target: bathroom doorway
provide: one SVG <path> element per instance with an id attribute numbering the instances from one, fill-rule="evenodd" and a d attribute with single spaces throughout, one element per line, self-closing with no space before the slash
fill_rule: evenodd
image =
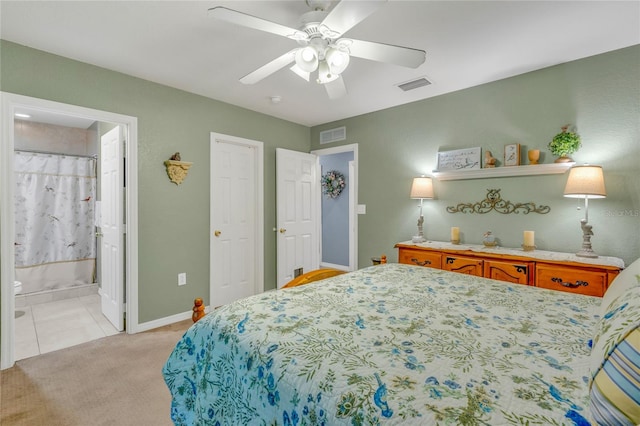
<path id="1" fill-rule="evenodd" d="M 124 316 L 124 293 L 133 309 L 129 309 L 127 333 L 136 332 L 137 322 L 137 286 L 133 278 L 137 273 L 137 226 L 137 204 L 129 199 L 136 193 L 137 161 L 124 161 L 124 157 L 135 160 L 137 123 L 135 118 L 27 97 L 3 93 L 3 142 L 0 157 L 3 173 L 0 180 L 2 186 L 1 237 L 2 319 L 0 362 L 2 368 L 9 368 L 16 358 L 25 358 L 120 332 L 103 317 L 99 285 L 101 281 L 99 240 L 101 232 L 100 226 L 100 136 L 120 126 L 126 147 L 116 166 L 120 175 L 129 177 L 126 205 L 123 221 L 130 225 L 126 247 L 121 248 L 122 272 L 116 286 L 121 286 L 121 311 Z M 60 226 L 46 238 L 60 240 L 55 248 L 41 248 L 33 244 L 26 254 L 21 242 L 30 241 L 25 232 L 25 227 L 33 227 L 33 222 L 24 222 L 25 212 L 48 200 L 66 185 L 81 187 L 80 194 L 66 195 L 69 206 L 50 212 L 39 213 L 46 223 L 36 226 L 35 234 L 52 232 L 50 224 L 71 220 L 71 228 L 65 232 Z M 14 296 L 15 281 L 22 281 L 22 295 Z M 27 199 L 22 212 L 15 211 L 19 197 Z M 32 198 L 29 190 L 19 189 L 20 184 L 39 189 Z M 72 217 L 79 210 L 82 217 Z M 65 323 L 71 327 L 65 330 Z"/>

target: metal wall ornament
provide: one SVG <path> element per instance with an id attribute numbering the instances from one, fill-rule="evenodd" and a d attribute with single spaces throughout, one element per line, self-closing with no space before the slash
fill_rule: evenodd
<path id="1" fill-rule="evenodd" d="M 527 214 L 531 213 L 546 214 L 550 212 L 550 207 L 542 205 L 538 206 L 533 202 L 519 203 L 514 203 L 510 201 L 502 199 L 500 193 L 501 189 L 488 189 L 487 195 L 485 199 L 481 201 L 473 203 L 461 203 L 455 206 L 447 206 L 447 213 L 473 213 L 484 214 L 493 210 L 502 214 Z"/>

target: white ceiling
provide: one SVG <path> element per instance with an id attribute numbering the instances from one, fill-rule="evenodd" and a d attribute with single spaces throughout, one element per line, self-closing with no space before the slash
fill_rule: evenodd
<path id="1" fill-rule="evenodd" d="M 337 100 L 329 100 L 323 87 L 313 82 L 306 82 L 285 68 L 254 85 L 243 85 L 238 79 L 295 47 L 295 42 L 286 38 L 216 20 L 207 16 L 207 9 L 221 5 L 297 29 L 299 17 L 310 9 L 303 0 L 269 1 L 0 1 L 0 34 L 3 39 L 163 84 L 308 126 L 317 125 L 443 94 L 640 43 L 640 1 L 390 1 L 345 34 L 350 38 L 411 47 L 427 51 L 426 62 L 416 70 L 353 57 L 343 76 L 349 94 Z M 395 85 L 424 76 L 433 84 L 405 93 Z M 281 103 L 271 103 L 271 96 L 281 96 Z"/>

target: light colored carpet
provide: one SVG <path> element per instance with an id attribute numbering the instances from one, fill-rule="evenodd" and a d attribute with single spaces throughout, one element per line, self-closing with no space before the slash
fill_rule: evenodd
<path id="1" fill-rule="evenodd" d="M 161 369 L 176 343 L 193 321 L 189 320 L 135 335 L 118 334 L 73 347 L 18 361 L 13 368 L 1 371 L 0 402 L 0 424 L 4 426 L 25 425 L 33 426 L 118 425 L 155 426 L 172 425 L 170 418 L 170 394 L 162 378 Z"/>

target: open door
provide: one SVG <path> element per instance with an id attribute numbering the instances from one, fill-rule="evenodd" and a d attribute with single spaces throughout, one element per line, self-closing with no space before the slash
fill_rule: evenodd
<path id="1" fill-rule="evenodd" d="M 316 155 L 295 151 L 277 148 L 276 153 L 277 230 L 277 287 L 280 288 L 296 276 L 319 268 L 319 210 L 318 206 L 319 196 L 319 165 Z"/>
<path id="2" fill-rule="evenodd" d="M 122 151 L 123 140 L 121 127 L 117 126 L 101 137 L 101 153 L 100 157 L 101 173 L 101 215 L 100 219 L 101 239 L 101 265 L 100 269 L 101 299 L 102 313 L 115 327 L 119 332 L 124 329 L 124 264 L 123 243 L 124 239 L 123 230 L 123 203 L 124 175 L 121 171 Z"/>

